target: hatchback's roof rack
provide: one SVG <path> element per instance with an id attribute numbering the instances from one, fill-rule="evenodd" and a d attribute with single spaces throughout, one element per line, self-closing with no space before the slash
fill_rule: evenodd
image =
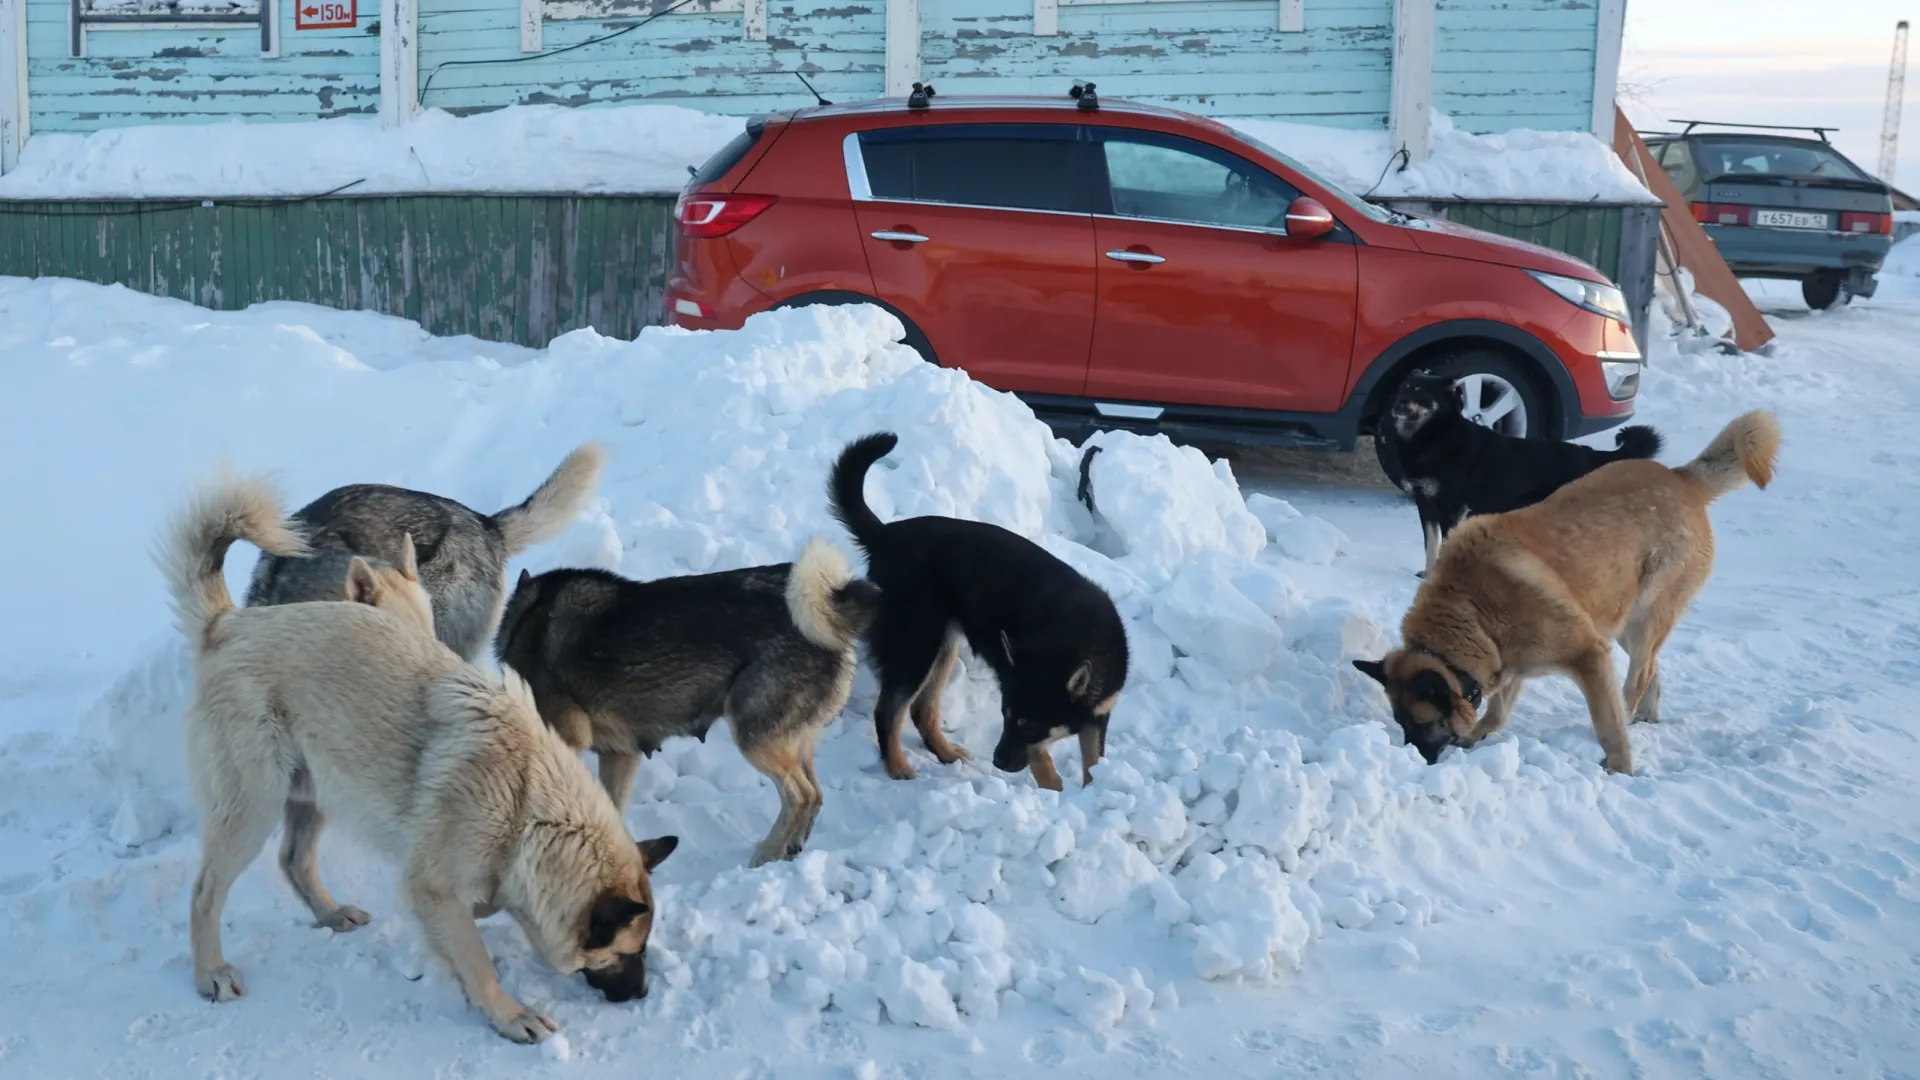
<path id="1" fill-rule="evenodd" d="M 1810 131 L 1815 133 L 1822 142 L 1828 142 L 1827 133 L 1839 131 L 1838 127 L 1822 127 L 1806 125 L 1755 124 L 1673 119 L 1668 122 L 1685 125 L 1680 135 L 1690 135 L 1694 128 L 1704 126 L 1765 130 Z"/>
<path id="2" fill-rule="evenodd" d="M 1099 108 L 1098 99 L 1096 93 L 1096 84 L 1089 82 L 1083 82 L 1076 80 L 1069 91 L 1069 96 L 1077 101 L 1079 109 L 1092 111 Z"/>
<path id="3" fill-rule="evenodd" d="M 935 96 L 935 89 L 931 83 L 913 82 L 907 101 L 907 105 L 910 110 L 919 110 L 929 108 L 931 99 Z"/>

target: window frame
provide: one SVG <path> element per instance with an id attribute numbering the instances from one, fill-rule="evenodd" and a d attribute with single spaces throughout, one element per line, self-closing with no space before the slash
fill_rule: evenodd
<path id="1" fill-rule="evenodd" d="M 71 58 L 86 58 L 86 35 L 91 30 L 142 29 L 201 29 L 259 27 L 261 56 L 268 58 L 278 58 L 278 41 L 277 0 L 256 0 L 253 13 L 231 12 L 177 11 L 118 13 L 92 13 L 84 9 L 85 0 L 69 0 L 69 54 Z"/>
<path id="2" fill-rule="evenodd" d="M 851 197 L 856 202 L 892 202 L 1006 212 L 1091 217 L 1099 203 L 1088 139 L 1083 125 L 1026 121 L 966 121 L 961 122 L 891 125 L 850 131 L 842 141 Z M 979 138 L 981 130 L 1016 129 L 1046 136 L 1006 141 L 1053 141 L 1075 145 L 1085 189 L 1083 195 L 1087 210 L 1068 210 L 878 195 L 873 192 L 864 149 L 866 143 L 957 141 L 966 138 Z"/>

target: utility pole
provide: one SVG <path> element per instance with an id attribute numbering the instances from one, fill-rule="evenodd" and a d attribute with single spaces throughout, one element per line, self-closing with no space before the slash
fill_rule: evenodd
<path id="1" fill-rule="evenodd" d="M 1887 89 L 1887 93 L 1880 144 L 1879 178 L 1890 185 L 1893 181 L 1897 158 L 1897 148 L 1906 74 L 1909 25 L 1906 20 L 1901 20 L 1897 24 Z"/>

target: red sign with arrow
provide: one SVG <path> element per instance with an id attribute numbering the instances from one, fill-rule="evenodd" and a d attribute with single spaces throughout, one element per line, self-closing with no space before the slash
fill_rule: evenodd
<path id="1" fill-rule="evenodd" d="M 305 30 L 335 28 L 354 28 L 357 24 L 357 0 L 297 0 L 295 30 Z"/>

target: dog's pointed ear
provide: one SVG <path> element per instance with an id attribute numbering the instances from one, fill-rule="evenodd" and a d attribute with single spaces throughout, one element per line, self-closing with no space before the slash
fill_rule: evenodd
<path id="1" fill-rule="evenodd" d="M 598 898 L 590 909 L 586 936 L 582 943 L 585 949 L 599 949 L 611 945 L 620 932 L 636 918 L 647 913 L 651 908 L 645 903 L 618 892 L 609 892 Z"/>
<path id="2" fill-rule="evenodd" d="M 1388 684 L 1383 660 L 1374 660 L 1356 659 L 1352 661 L 1354 668 L 1373 679 L 1384 687 Z"/>
<path id="3" fill-rule="evenodd" d="M 1016 666 L 1013 649 L 1009 635 L 1003 629 L 999 633 L 1000 641 L 1009 666 Z"/>
<path id="4" fill-rule="evenodd" d="M 410 581 L 419 582 L 418 574 L 417 555 L 411 532 L 403 534 L 400 556 L 400 561 L 397 568 L 403 577 Z"/>
<path id="5" fill-rule="evenodd" d="M 345 585 L 345 599 L 350 602 L 373 606 L 376 602 L 378 587 L 377 577 L 370 564 L 361 557 L 355 556 L 350 560 Z"/>
<path id="6" fill-rule="evenodd" d="M 1091 660 L 1085 660 L 1076 668 L 1067 681 L 1067 690 L 1070 697 L 1077 700 L 1086 698 L 1091 685 L 1092 669 Z"/>
<path id="7" fill-rule="evenodd" d="M 637 845 L 645 867 L 650 872 L 667 858 L 677 847 L 679 841 L 677 835 L 668 835 L 648 840 L 637 841 Z"/>
<path id="8" fill-rule="evenodd" d="M 523 588 L 531 581 L 532 577 L 529 569 L 523 568 L 516 584 L 516 588 Z"/>

